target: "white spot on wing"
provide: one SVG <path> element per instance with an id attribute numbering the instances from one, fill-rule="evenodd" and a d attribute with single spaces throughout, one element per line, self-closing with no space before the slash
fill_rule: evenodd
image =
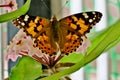
<path id="1" fill-rule="evenodd" d="M 28 21 L 29 16 L 27 14 L 24 19 L 24 21 Z"/>
<path id="2" fill-rule="evenodd" d="M 95 14 L 97 13 L 93 12 L 91 13 Z"/>
<path id="3" fill-rule="evenodd" d="M 94 21 L 91 19 L 89 19 L 90 24 L 92 22 Z"/>
<path id="4" fill-rule="evenodd" d="M 18 21 L 19 21 L 19 19 L 15 19 Z"/>
<path id="5" fill-rule="evenodd" d="M 88 14 L 84 12 L 82 15 L 86 18 L 90 17 L 87 15 Z"/>
<path id="6" fill-rule="evenodd" d="M 18 23 L 21 23 L 19 20 Z"/>
<path id="7" fill-rule="evenodd" d="M 26 24 L 22 22 L 21 25 L 24 26 Z"/>
<path id="8" fill-rule="evenodd" d="M 95 20 L 95 18 L 92 19 Z"/>

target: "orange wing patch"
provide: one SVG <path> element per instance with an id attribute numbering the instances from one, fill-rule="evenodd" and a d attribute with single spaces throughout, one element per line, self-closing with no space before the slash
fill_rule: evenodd
<path id="1" fill-rule="evenodd" d="M 38 49 L 41 49 L 44 54 L 44 52 L 48 54 L 50 54 L 48 55 L 54 54 L 54 48 L 51 48 L 53 47 L 49 44 L 48 39 L 48 37 L 47 36 L 43 34 L 43 35 L 38 37 L 35 41 L 36 44 L 37 42 L 36 46 L 40 48 Z"/>
<path id="2" fill-rule="evenodd" d="M 83 35 L 88 29 L 88 25 L 85 25 L 84 19 L 83 21 L 81 18 L 76 22 L 76 25 L 79 25 L 80 29 L 81 30 L 78 30 L 79 33 Z"/>
<path id="3" fill-rule="evenodd" d="M 66 37 L 66 42 L 62 50 L 60 51 L 63 53 L 67 55 L 72 52 L 75 51 L 76 51 L 76 50 L 79 46 L 80 44 L 81 46 L 82 40 L 79 38 L 80 37 L 75 34 L 72 35 L 70 32 Z"/>
<path id="4" fill-rule="evenodd" d="M 86 33 L 85 32 L 89 29 L 88 26 L 89 25 L 86 25 L 84 20 L 81 18 L 78 19 L 76 16 L 71 16 L 71 18 L 65 20 L 69 23 L 69 25 L 72 29 L 77 30 L 78 28 L 78 32 L 82 35 Z M 70 19 L 71 19 L 71 20 L 70 21 Z M 69 20 L 69 21 L 68 22 L 68 20 Z M 72 21 L 74 22 L 71 22 Z"/>
<path id="5" fill-rule="evenodd" d="M 75 30 L 76 28 L 77 30 L 77 25 L 72 23 L 70 23 L 70 27 Z"/>

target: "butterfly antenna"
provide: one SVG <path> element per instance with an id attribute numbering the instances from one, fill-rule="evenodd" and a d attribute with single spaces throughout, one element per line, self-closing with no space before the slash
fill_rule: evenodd
<path id="1" fill-rule="evenodd" d="M 49 8 L 45 1 L 46 0 L 41 0 L 45 6 L 51 14 L 54 14 Z M 66 0 L 65 4 L 63 6 L 57 13 L 57 15 L 59 15 L 61 11 L 62 11 L 65 6 L 65 5 L 69 3 L 69 0 Z"/>
<path id="2" fill-rule="evenodd" d="M 46 0 L 41 0 L 50 13 L 51 13 L 51 12 L 46 2 L 44 1 Z"/>
<path id="3" fill-rule="evenodd" d="M 57 13 L 59 16 L 60 13 L 60 11 L 61 13 L 63 9 L 69 2 L 69 0 L 66 0 L 65 4 L 63 6 Z"/>

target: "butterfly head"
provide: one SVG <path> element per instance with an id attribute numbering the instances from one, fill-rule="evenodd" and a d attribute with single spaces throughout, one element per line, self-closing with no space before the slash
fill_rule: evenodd
<path id="1" fill-rule="evenodd" d="M 54 21 L 57 21 L 57 19 L 55 15 L 52 17 L 53 22 Z"/>

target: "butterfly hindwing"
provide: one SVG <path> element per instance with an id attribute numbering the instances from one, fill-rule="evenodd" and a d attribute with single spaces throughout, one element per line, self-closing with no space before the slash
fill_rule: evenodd
<path id="1" fill-rule="evenodd" d="M 64 46 L 61 50 L 62 52 L 68 54 L 74 51 L 76 51 L 77 48 L 81 45 L 83 41 L 82 36 L 86 36 L 84 35 L 89 32 L 92 27 L 97 23 L 99 22 L 102 16 L 103 15 L 99 12 L 92 11 L 90 12 L 85 12 L 72 15 L 64 18 L 60 20 L 60 23 L 66 25 L 67 28 L 68 26 L 67 30 L 68 28 L 67 32 L 68 30 L 66 37 L 66 41 L 65 39 L 66 43 L 65 41 Z"/>

